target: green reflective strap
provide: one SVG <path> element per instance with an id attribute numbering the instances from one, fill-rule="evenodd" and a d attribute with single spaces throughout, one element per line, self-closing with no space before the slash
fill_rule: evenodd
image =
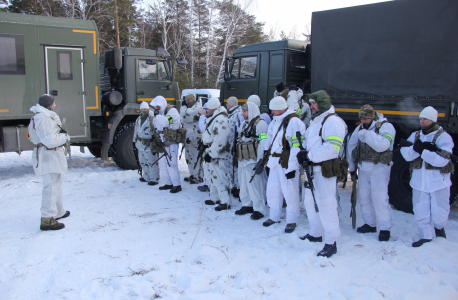
<path id="1" fill-rule="evenodd" d="M 291 143 L 292 147 L 299 147 L 300 145 L 299 141 L 296 136 L 292 136 L 291 139 Z M 301 140 L 303 140 L 303 136 L 301 136 Z"/>
<path id="2" fill-rule="evenodd" d="M 326 143 L 327 142 L 333 145 L 336 149 L 340 151 L 342 145 L 343 139 L 337 136 L 330 136 L 326 139 Z"/>
<path id="3" fill-rule="evenodd" d="M 258 140 L 260 141 L 267 138 L 267 133 L 261 133 L 260 135 L 259 133 Z"/>
<path id="4" fill-rule="evenodd" d="M 170 125 L 171 123 L 172 125 L 173 119 L 173 118 L 169 115 L 167 115 L 166 117 L 168 120 Z"/>
<path id="5" fill-rule="evenodd" d="M 391 146 L 393 142 L 393 138 L 392 135 L 391 135 L 387 133 L 383 134 L 382 136 L 389 140 L 390 144 L 390 146 Z"/>
<path id="6" fill-rule="evenodd" d="M 299 115 L 300 115 L 302 110 L 300 109 L 302 108 L 298 108 L 296 111 L 296 114 Z"/>

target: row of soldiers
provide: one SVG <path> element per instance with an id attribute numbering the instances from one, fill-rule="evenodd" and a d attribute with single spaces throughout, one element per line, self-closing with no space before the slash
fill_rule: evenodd
<path id="1" fill-rule="evenodd" d="M 203 108 L 191 93 L 182 102 L 181 115 L 159 95 L 150 104 L 156 112 L 156 116 L 142 103 L 142 112 L 153 118 L 153 125 L 160 135 L 164 127 L 181 119 L 188 134 L 184 146 L 190 176 L 184 179 L 192 184 L 206 181 L 211 196 L 204 204 L 215 205 L 216 212 L 231 208 L 231 194 L 239 194 L 242 207 L 234 213 L 240 215 L 251 214 L 251 219 L 256 220 L 264 218 L 266 202 L 269 208 L 269 218 L 262 224 L 267 227 L 279 223 L 284 202 L 286 202 L 286 223 L 285 232 L 289 233 L 295 230 L 300 211 L 300 201 L 302 197 L 310 225 L 310 232 L 300 238 L 312 242 L 325 242 L 324 248 L 317 255 L 329 257 L 337 252 L 336 242 L 340 235 L 336 190 L 337 178 L 346 172 L 345 156 L 349 163 L 349 171 L 354 182 L 359 175 L 359 183 L 357 195 L 361 208 L 364 225 L 356 229 L 360 233 L 379 232 L 379 241 L 389 241 L 392 224 L 391 211 L 388 196 L 388 186 L 392 163 L 395 129 L 382 114 L 378 113 L 369 105 L 364 105 L 359 112 L 361 123 L 351 135 L 345 153 L 343 145 L 347 132 L 347 125 L 336 113 L 326 92 L 320 91 L 308 95 L 308 103 L 302 100 L 302 91 L 294 86 L 277 92 L 268 105 L 274 119 L 260 112 L 261 101 L 257 95 L 250 96 L 245 104 L 239 105 L 237 98 L 229 97 L 225 109 L 217 98 L 210 99 Z M 453 164 L 450 160 L 453 144 L 451 137 L 437 124 L 437 110 L 428 106 L 420 114 L 421 130 L 412 134 L 409 140 L 413 145 L 402 149 L 401 153 L 407 161 L 412 161 L 412 173 L 413 203 L 415 218 L 421 238 L 411 246 L 418 247 L 432 240 L 431 221 L 434 225 L 436 236 L 445 238 L 444 228 L 449 212 L 450 174 Z M 141 180 L 157 185 L 158 169 L 147 162 L 159 159 L 159 168 L 169 168 L 164 157 L 160 159 L 153 152 L 150 160 L 140 160 L 144 169 L 153 168 L 152 172 L 145 171 Z M 175 182 L 170 182 L 167 175 L 163 174 L 165 185 L 159 189 L 170 189 L 171 194 L 182 190 L 177 174 Z M 308 172 L 307 184 L 313 188 L 300 192 L 302 166 L 307 166 Z M 171 164 L 177 170 L 178 145 L 173 149 L 165 145 L 165 151 L 171 153 Z M 138 144 L 141 128 L 148 128 L 145 117 L 140 117 L 134 139 Z M 164 126 L 156 124 L 162 116 Z M 145 134 L 143 138 L 151 142 L 151 137 Z M 202 172 L 202 159 L 205 164 Z"/>

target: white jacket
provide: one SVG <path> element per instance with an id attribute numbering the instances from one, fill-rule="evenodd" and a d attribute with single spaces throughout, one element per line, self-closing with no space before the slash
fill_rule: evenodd
<path id="1" fill-rule="evenodd" d="M 133 141 L 135 142 L 136 147 L 139 151 L 143 151 L 150 150 L 150 147 L 148 146 L 143 145 L 141 141 L 136 141 L 137 136 L 139 138 L 151 140 L 152 137 L 151 118 L 154 117 L 154 113 L 151 111 L 149 111 L 149 116 L 148 116 L 143 124 L 141 124 L 141 116 L 138 117 L 135 123 L 135 129 L 133 137 Z"/>
<path id="2" fill-rule="evenodd" d="M 352 172 L 356 169 L 354 160 L 352 156 L 352 152 L 354 148 L 356 148 L 359 142 L 364 142 L 377 152 L 383 152 L 389 149 L 389 150 L 393 151 L 393 146 L 396 132 L 394 126 L 390 123 L 385 123 L 381 126 L 378 135 L 375 131 L 377 122 L 378 124 L 387 120 L 383 115 L 384 114 L 377 113 L 379 117 L 378 121 L 373 121 L 371 125 L 367 130 L 362 127 L 362 123 L 360 126 L 357 126 L 350 138 L 347 147 L 347 160 L 349 164 L 349 171 Z M 372 170 L 375 164 L 371 162 L 363 161 L 359 161 L 359 168 L 364 171 L 368 171 Z"/>
<path id="3" fill-rule="evenodd" d="M 333 159 L 338 157 L 343 144 L 343 140 L 345 137 L 347 131 L 347 127 L 344 121 L 336 115 L 330 116 L 325 122 L 323 128 L 322 128 L 322 123 L 324 119 L 328 114 L 335 113 L 335 109 L 332 105 L 331 108 L 311 121 L 310 124 L 305 133 L 305 141 L 303 145 L 306 150 L 309 151 L 308 156 L 312 162 L 317 163 Z M 321 172 L 321 166 L 314 166 L 314 172 Z M 319 134 L 321 127 L 322 129 L 321 138 Z"/>
<path id="4" fill-rule="evenodd" d="M 210 157 L 214 159 L 218 158 L 225 159 L 230 159 L 230 152 L 228 149 L 230 146 L 229 135 L 230 137 L 231 130 L 228 118 L 223 115 L 218 115 L 222 112 L 227 113 L 226 109 L 221 106 L 213 112 L 213 114 L 205 120 L 205 129 L 202 134 L 202 142 L 206 145 L 212 145 L 204 151 L 210 155 Z"/>
<path id="5" fill-rule="evenodd" d="M 272 144 L 271 155 L 268 160 L 267 167 L 272 168 L 279 165 L 279 157 L 272 157 L 273 153 L 282 154 L 282 141 L 284 129 L 280 129 L 274 141 L 273 140 L 278 130 L 280 125 L 285 117 L 291 114 L 295 114 L 295 111 L 289 108 L 286 112 L 279 116 L 274 116 L 272 121 L 269 125 L 268 129 L 267 140 L 264 145 L 264 150 L 268 150 Z M 288 169 L 284 172 L 287 173 L 299 169 L 299 164 L 296 156 L 300 149 L 299 147 L 292 147 L 293 143 L 296 138 L 296 132 L 299 131 L 303 137 L 305 133 L 305 126 L 303 122 L 298 118 L 292 118 L 289 122 L 287 127 L 285 136 L 290 146 L 290 154 L 288 164 Z"/>
<path id="6" fill-rule="evenodd" d="M 429 193 L 451 186 L 450 173 L 441 175 L 440 170 L 427 170 L 425 167 L 425 162 L 427 162 L 433 166 L 438 167 L 444 167 L 449 161 L 436 153 L 428 150 L 423 150 L 421 157 L 423 160 L 423 164 L 421 169 L 414 169 L 412 175 L 410 182 L 411 187 L 417 190 Z M 454 144 L 452 138 L 447 132 L 443 132 L 436 141 L 436 145 L 440 149 L 453 153 Z M 420 156 L 418 153 L 413 150 L 413 146 L 408 147 L 402 147 L 400 151 L 406 161 L 412 161 Z M 420 136 L 420 140 L 423 142 L 431 142 L 438 131 L 434 131 L 425 136 L 421 131 Z M 414 144 L 416 132 L 415 132 L 407 139 Z"/>
<path id="7" fill-rule="evenodd" d="M 193 106 L 189 108 L 186 106 L 182 106 L 180 112 L 181 117 L 183 122 L 183 127 L 187 130 L 186 137 L 193 141 L 197 141 L 201 139 L 201 131 L 199 127 L 199 120 L 201 115 L 200 112 L 202 110 L 202 106 L 200 102 L 196 100 L 196 102 Z"/>
<path id="8" fill-rule="evenodd" d="M 50 173 L 58 173 L 65 174 L 67 171 L 67 162 L 65 157 L 63 145 L 70 140 L 70 136 L 65 133 L 60 133 L 62 124 L 60 118 L 56 113 L 37 104 L 29 109 L 35 114 L 32 118 L 28 127 L 30 139 L 34 145 L 42 144 L 46 147 L 34 148 L 32 155 L 33 167 L 36 175 L 42 175 Z M 58 147 L 54 150 L 48 150 L 47 148 L 51 149 Z M 37 159 L 37 150 L 38 152 L 38 162 Z"/>

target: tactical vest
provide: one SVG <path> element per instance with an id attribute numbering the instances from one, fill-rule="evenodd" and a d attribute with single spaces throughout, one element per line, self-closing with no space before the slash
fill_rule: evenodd
<path id="1" fill-rule="evenodd" d="M 337 181 L 342 181 L 347 178 L 348 172 L 348 168 L 349 164 L 345 158 L 341 159 L 339 156 L 336 158 L 332 159 L 318 163 L 312 163 L 312 166 L 321 166 L 322 176 L 326 178 L 337 177 Z M 319 135 L 322 139 L 323 144 L 325 142 L 322 137 L 322 132 L 323 126 L 325 122 L 329 117 L 334 115 L 338 116 L 334 113 L 329 114 L 323 119 L 320 130 Z"/>
<path id="2" fill-rule="evenodd" d="M 393 156 L 393 152 L 389 148 L 383 152 L 378 152 L 365 143 L 359 142 L 359 146 L 352 150 L 352 154 L 353 158 L 358 161 L 362 161 L 371 162 L 375 164 L 380 163 L 384 164 L 389 165 L 392 160 Z M 387 122 L 386 120 L 382 122 L 377 122 L 375 126 L 375 133 L 378 134 L 382 125 Z M 359 153 L 357 152 L 359 148 Z"/>
<path id="3" fill-rule="evenodd" d="M 435 167 L 430 164 L 426 162 L 425 163 L 425 168 L 429 170 L 440 170 L 440 173 L 445 174 L 450 173 L 454 173 L 454 165 L 450 158 L 451 153 L 447 151 L 441 150 L 440 152 L 436 152 L 438 155 L 444 158 L 449 160 L 448 164 L 443 167 Z M 413 169 L 421 169 L 422 167 L 423 160 L 420 155 L 419 157 L 414 160 L 410 163 L 410 173 L 412 176 Z M 431 142 L 435 144 L 439 136 L 445 131 L 442 128 L 438 130 L 438 131 Z M 420 139 L 420 131 L 417 131 L 416 134 L 415 138 L 415 142 Z"/>
<path id="4" fill-rule="evenodd" d="M 282 144 L 282 152 L 280 153 L 274 153 L 273 152 L 272 157 L 279 157 L 279 163 L 282 167 L 283 168 L 288 169 L 288 165 L 290 154 L 290 152 L 291 148 L 287 139 L 286 138 L 286 130 L 289 123 L 292 118 L 299 118 L 298 114 L 293 113 L 285 117 L 280 126 L 279 131 L 283 125 L 284 131 L 283 129 Z M 275 137 L 273 141 L 272 139 L 272 143 L 274 143 Z"/>
<path id="5" fill-rule="evenodd" d="M 183 128 L 181 125 L 179 129 L 174 129 L 164 128 L 163 134 L 164 133 L 165 144 L 168 146 L 172 144 L 177 144 L 181 143 L 184 144 L 186 140 L 186 136 L 187 130 Z M 167 105 L 164 114 L 169 121 L 170 124 L 170 121 L 171 117 L 166 114 L 173 108 L 177 108 L 173 105 Z"/>
<path id="6" fill-rule="evenodd" d="M 244 124 L 242 131 L 239 137 L 237 142 L 236 155 L 239 161 L 252 159 L 257 161 L 257 151 L 259 142 L 256 133 L 256 126 L 261 120 L 260 116 L 256 116 L 258 117 L 253 118 L 248 125 Z M 241 137 L 247 137 L 248 133 L 249 135 L 250 141 L 243 142 Z"/>

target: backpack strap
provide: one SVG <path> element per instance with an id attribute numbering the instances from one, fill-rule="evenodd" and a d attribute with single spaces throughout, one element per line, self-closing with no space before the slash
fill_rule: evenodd
<path id="1" fill-rule="evenodd" d="M 223 112 L 218 113 L 214 118 L 210 120 L 208 124 L 206 126 L 204 131 L 206 131 L 214 120 L 220 115 L 226 115 L 224 116 L 228 117 L 227 113 L 223 111 Z"/>

